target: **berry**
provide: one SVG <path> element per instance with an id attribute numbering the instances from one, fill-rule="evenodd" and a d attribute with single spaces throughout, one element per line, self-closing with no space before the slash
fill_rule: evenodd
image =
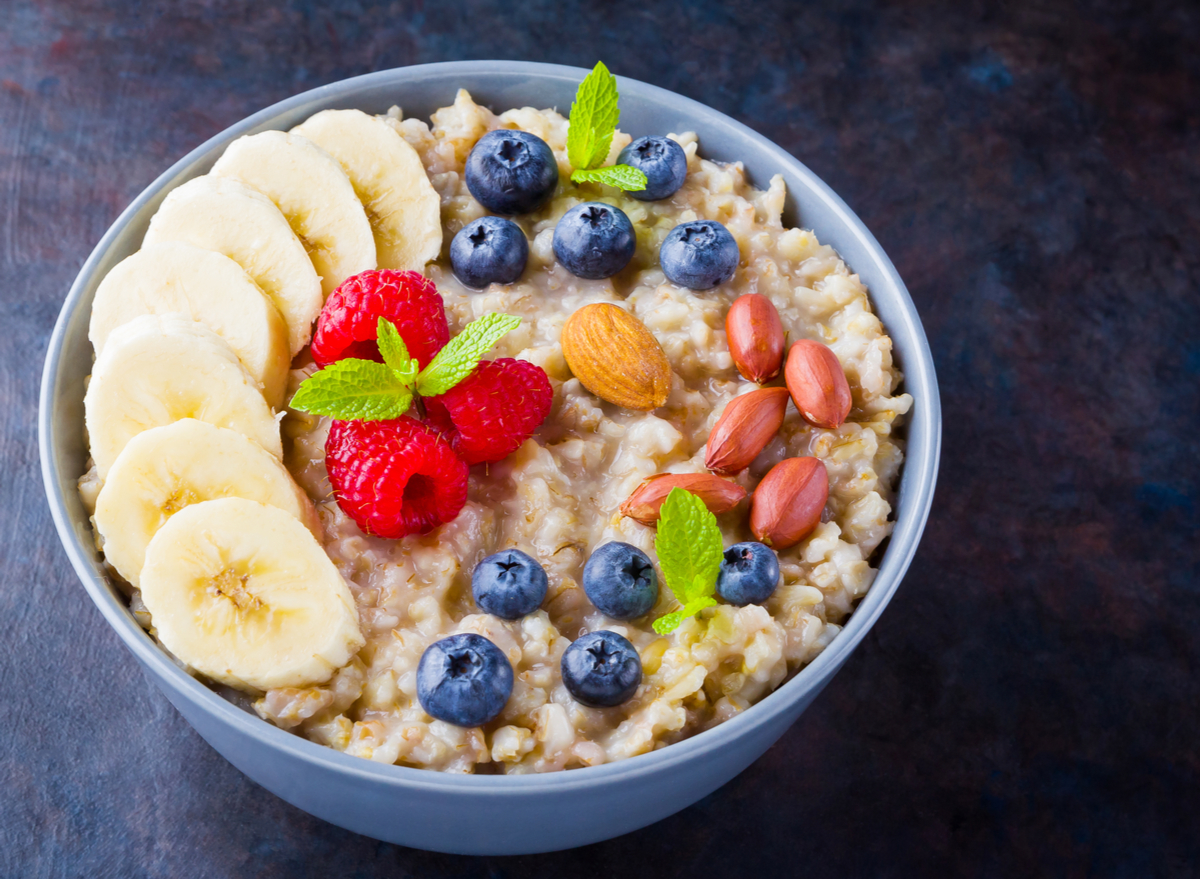
<path id="1" fill-rule="evenodd" d="M 575 700 L 590 707 L 612 707 L 627 701 L 636 691 L 642 679 L 642 667 L 639 655 L 631 643 L 620 634 L 602 630 L 583 635 L 574 641 L 563 654 L 561 662 L 562 681 Z"/>
<path id="2" fill-rule="evenodd" d="M 559 175 L 557 161 L 549 145 L 539 137 L 523 131 L 502 129 L 488 132 L 476 143 L 468 157 L 465 167 L 465 180 L 471 194 L 483 207 L 497 214 L 510 215 L 534 211 L 550 200 L 557 186 Z"/>
<path id="3" fill-rule="evenodd" d="M 779 582 L 780 569 L 776 553 L 764 544 L 750 541 L 736 544 L 725 550 L 717 581 L 717 592 L 728 603 L 739 606 L 764 603 L 774 592 Z"/>
<path id="4" fill-rule="evenodd" d="M 469 467 L 454 452 L 449 443 L 430 427 L 408 416 L 388 421 L 332 421 L 326 445 L 326 467 L 339 506 L 367 533 L 386 538 L 398 538 L 411 534 L 427 532 L 457 516 L 466 502 Z"/>
<path id="5" fill-rule="evenodd" d="M 514 676 L 512 666 L 501 650 L 489 640 L 475 633 L 462 633 L 444 638 L 432 644 L 424 651 L 418 665 L 416 682 L 418 700 L 425 711 L 436 719 L 463 727 L 480 726 L 497 716 L 503 709 L 511 694 Z"/>
<path id="6" fill-rule="evenodd" d="M 584 568 L 582 580 L 585 593 L 597 608 L 614 619 L 629 620 L 642 616 L 654 606 L 658 595 L 657 574 L 648 556 L 638 548 L 624 542 L 611 542 L 602 545 L 593 551 Z"/>
<path id="7" fill-rule="evenodd" d="M 474 570 L 472 577 L 472 590 L 476 604 L 486 612 L 508 620 L 515 620 L 533 612 L 540 606 L 547 592 L 548 582 L 545 570 L 535 559 L 517 549 L 510 549 L 489 556 L 481 561 Z"/>
<path id="8" fill-rule="evenodd" d="M 465 379 L 445 393 L 424 400 L 428 422 L 446 436 L 454 450 L 468 464 L 499 462 L 518 448 L 546 418 L 552 405 L 553 391 L 546 373 L 539 367 L 526 361 L 503 358 L 483 362 Z"/>
<path id="9" fill-rule="evenodd" d="M 678 285 L 695 290 L 706 290 L 728 281 L 733 275 L 740 258 L 738 246 L 735 239 L 721 223 L 710 220 L 697 220 L 680 224 L 669 233 L 661 245 L 659 259 L 663 271 L 669 280 Z"/>
<path id="10" fill-rule="evenodd" d="M 413 271 L 370 270 L 348 278 L 330 295 L 321 312 L 311 347 L 313 359 L 322 367 L 346 357 L 382 361 L 376 342 L 378 318 L 383 316 L 396 326 L 410 353 L 424 367 L 448 341 L 449 335 L 442 298 L 431 281 Z"/>
<path id="11" fill-rule="evenodd" d="M 632 224 L 626 214 L 618 208 L 601 202 L 586 202 L 578 205 L 566 212 L 556 225 L 553 238 L 553 248 L 556 258 L 571 273 L 584 279 L 595 280 L 611 277 L 626 267 L 635 252 L 636 240 Z"/>
<path id="12" fill-rule="evenodd" d="M 617 164 L 625 164 L 642 171 L 648 180 L 646 189 L 628 193 L 634 198 L 645 201 L 664 199 L 675 193 L 684 183 L 687 173 L 687 159 L 683 147 L 666 136 L 640 137 L 624 148 L 619 155 Z"/>
<path id="13" fill-rule="evenodd" d="M 528 242 L 521 228 L 511 220 L 493 216 L 484 216 L 468 224 L 454 236 L 450 248 L 450 259 L 455 276 L 467 287 L 482 289 L 493 283 L 510 284 L 519 279 L 524 270 L 529 254 Z"/>

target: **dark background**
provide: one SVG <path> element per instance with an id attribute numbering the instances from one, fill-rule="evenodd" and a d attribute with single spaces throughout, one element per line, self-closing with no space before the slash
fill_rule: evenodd
<path id="1" fill-rule="evenodd" d="M 1193 3 L 764 2 L 752 3 L 545 2 L 260 4 L 0 1 L 0 38 L 0 531 L 4 536 L 0 624 L 0 875 L 7 876 L 941 876 L 1189 876 L 1200 868 L 1200 586 L 1196 553 L 1200 353 L 1200 7 Z M 874 231 L 908 283 L 932 343 L 946 416 L 938 498 L 919 555 L 895 600 L 828 691 L 768 754 L 736 780 L 687 811 L 627 837 L 572 852 L 517 858 L 462 858 L 408 850 L 356 836 L 296 811 L 249 781 L 209 749 L 147 682 L 77 583 L 51 526 L 36 462 L 36 389 L 52 323 L 75 273 L 116 214 L 166 166 L 227 125 L 277 100 L 347 76 L 409 63 L 506 57 L 610 68 L 711 104 L 785 146 L 838 191 Z"/>

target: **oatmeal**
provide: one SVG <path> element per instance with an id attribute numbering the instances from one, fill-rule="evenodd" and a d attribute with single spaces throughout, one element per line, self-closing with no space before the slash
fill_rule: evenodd
<path id="1" fill-rule="evenodd" d="M 285 465 L 318 508 L 327 554 L 350 586 L 366 645 L 322 686 L 270 688 L 254 704 L 262 717 L 319 743 L 372 760 L 457 772 L 526 773 L 595 765 L 648 752 L 730 719 L 766 695 L 828 646 L 875 578 L 872 556 L 886 536 L 904 451 L 894 431 L 912 404 L 892 363 L 891 344 L 858 277 L 809 231 L 783 227 L 784 182 L 778 175 L 761 191 L 748 184 L 741 166 L 706 161 L 695 133 L 672 135 L 687 155 L 687 180 L 669 199 L 646 203 L 599 184 L 571 184 L 566 152 L 567 120 L 556 112 L 525 108 L 495 115 L 460 91 L 453 105 L 434 113 L 431 125 L 393 110 L 388 121 L 416 150 L 441 203 L 445 242 L 486 212 L 467 189 L 463 168 L 474 145 L 488 131 L 506 128 L 530 132 L 550 145 L 560 166 L 560 184 L 547 205 L 514 218 L 529 239 L 528 263 L 519 281 L 478 291 L 461 285 L 443 257 L 425 268 L 444 300 L 452 335 L 477 318 L 497 311 L 522 318 L 489 355 L 526 360 L 544 369 L 554 390 L 550 417 L 512 454 L 500 462 L 471 468 L 467 502 L 457 517 L 428 534 L 390 540 L 367 535 L 336 503 L 323 459 L 331 420 L 290 409 L 283 422 Z M 705 443 L 730 400 L 761 387 L 738 374 L 726 336 L 725 318 L 734 300 L 747 292 L 763 295 L 776 307 L 788 342 L 815 339 L 836 353 L 853 393 L 850 418 L 835 428 L 816 428 L 789 405 L 781 428 L 749 468 L 731 478 L 749 493 L 778 462 L 801 455 L 819 458 L 828 472 L 828 497 L 820 522 L 804 540 L 778 553 L 781 583 L 764 605 L 708 607 L 667 635 L 656 634 L 649 621 L 679 606 L 664 587 L 651 614 L 629 622 L 599 612 L 582 589 L 582 569 L 592 549 L 613 540 L 633 545 L 654 558 L 654 530 L 618 512 L 647 476 L 705 473 Z M 618 407 L 589 392 L 567 367 L 560 340 L 567 318 L 592 303 L 613 303 L 635 315 L 663 347 L 672 374 L 666 403 L 648 412 Z M 478 633 L 500 648 L 515 672 L 511 696 L 497 717 L 482 727 L 466 728 L 430 718 L 417 699 L 417 667 L 426 648 L 446 635 Z M 554 230 L 561 216 L 584 201 L 612 204 L 627 214 L 636 235 L 636 251 L 627 268 L 605 280 L 584 280 L 568 272 L 554 256 Z M 573 699 L 562 681 L 560 658 L 575 638 L 601 629 L 623 635 L 639 653 L 644 677 L 634 696 L 615 708 L 590 708 Z M 716 219 L 736 239 L 741 261 L 731 281 L 695 292 L 667 281 L 657 258 L 662 241 L 679 223 Z M 513 547 L 542 564 L 549 588 L 540 610 L 512 622 L 480 612 L 472 597 L 471 572 L 485 556 Z M 745 501 L 717 517 L 725 544 L 751 540 Z M 316 365 L 291 371 L 289 397 Z M 631 141 L 617 132 L 610 161 Z"/>

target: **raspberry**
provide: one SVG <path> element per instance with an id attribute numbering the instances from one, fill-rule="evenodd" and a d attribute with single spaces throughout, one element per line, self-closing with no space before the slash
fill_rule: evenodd
<path id="1" fill-rule="evenodd" d="M 407 416 L 387 421 L 332 421 L 326 447 L 326 466 L 339 506 L 366 532 L 380 537 L 395 538 L 428 531 L 455 518 L 467 499 L 468 467 L 454 452 L 446 440 L 426 425 Z"/>
<path id="2" fill-rule="evenodd" d="M 311 346 L 312 357 L 321 367 L 348 357 L 382 361 L 376 342 L 378 318 L 383 316 L 395 324 L 410 353 L 424 368 L 449 339 L 443 301 L 434 284 L 419 274 L 412 271 L 370 270 L 348 278 L 330 296 L 323 307 Z"/>
<path id="3" fill-rule="evenodd" d="M 505 358 L 481 362 L 472 374 L 444 394 L 424 399 L 428 422 L 448 436 L 455 452 L 469 464 L 499 461 L 517 449 L 546 418 L 552 405 L 553 391 L 546 373 L 539 367 L 526 361 Z"/>

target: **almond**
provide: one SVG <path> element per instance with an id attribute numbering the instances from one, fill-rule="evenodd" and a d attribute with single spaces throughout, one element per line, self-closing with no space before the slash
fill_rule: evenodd
<path id="1" fill-rule="evenodd" d="M 802 416 L 813 425 L 826 428 L 836 428 L 844 422 L 849 414 L 852 404 L 850 387 L 838 358 L 827 346 L 813 340 L 803 340 L 794 344 L 789 352 L 785 369 L 785 381 L 792 398 Z"/>
<path id="2" fill-rule="evenodd" d="M 727 475 L 736 474 L 749 466 L 777 433 L 782 425 L 790 393 L 784 388 L 763 388 L 738 396 L 729 401 L 708 438 L 705 463 L 710 470 Z"/>
<path id="3" fill-rule="evenodd" d="M 629 409 L 652 410 L 665 403 L 671 389 L 672 373 L 666 355 L 658 341 L 634 315 L 612 303 L 594 303 L 579 309 L 569 318 L 562 330 L 561 343 L 564 359 L 574 375 L 591 392 L 602 399 Z"/>
<path id="4" fill-rule="evenodd" d="M 726 317 L 727 340 L 733 360 L 740 373 L 751 382 L 764 383 L 778 374 L 782 365 L 785 337 L 781 320 L 777 310 L 770 300 L 759 294 L 744 294 L 734 301 Z"/>
<path id="5" fill-rule="evenodd" d="M 750 518 L 751 531 L 760 542 L 779 550 L 793 546 L 813 531 L 820 520 L 828 495 L 828 473 L 820 459 L 812 457 L 797 457 L 783 460 L 772 468 L 759 484 L 753 495 Z"/>
<path id="6" fill-rule="evenodd" d="M 644 525 L 652 526 L 657 522 L 662 505 L 673 488 L 680 488 L 698 496 L 712 513 L 718 515 L 731 509 L 746 497 L 746 490 L 736 483 L 710 474 L 689 473 L 685 474 L 660 474 L 648 478 L 632 493 L 620 507 L 621 514 L 630 517 Z"/>

